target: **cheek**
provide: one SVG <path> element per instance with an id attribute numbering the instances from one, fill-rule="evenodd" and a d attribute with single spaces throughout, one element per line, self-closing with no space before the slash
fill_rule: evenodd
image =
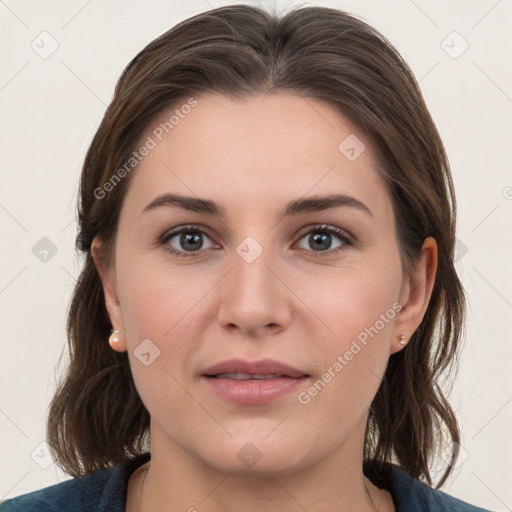
<path id="1" fill-rule="evenodd" d="M 361 413 L 369 406 L 379 386 L 389 358 L 393 332 L 393 326 L 400 308 L 398 301 L 402 274 L 399 259 L 385 258 L 379 263 L 375 261 L 370 265 L 343 269 L 337 275 L 323 281 L 316 287 L 310 286 L 305 293 L 312 301 L 307 303 L 322 321 L 321 328 L 324 335 L 316 337 L 317 343 L 312 352 L 311 356 L 320 370 L 315 386 L 308 393 L 312 401 L 323 395 L 318 402 L 349 405 L 350 409 L 355 411 L 359 408 Z"/>
<path id="2" fill-rule="evenodd" d="M 400 294 L 402 274 L 399 259 L 390 257 L 382 259 L 369 255 L 365 260 L 353 265 L 337 269 L 330 269 L 323 276 L 319 276 L 315 279 L 302 279 L 302 289 L 298 293 L 302 296 L 308 298 L 306 302 L 323 322 L 325 334 L 331 339 L 345 340 L 356 337 L 359 333 L 372 326 L 378 321 L 379 330 L 387 331 L 388 321 L 384 327 L 379 320 L 393 305 L 398 299 Z M 384 320 L 396 317 L 396 311 L 392 309 Z"/>
<path id="3" fill-rule="evenodd" d="M 142 337 L 153 337 L 160 340 L 171 335 L 176 326 L 182 321 L 198 301 L 204 293 L 204 282 L 194 277 L 193 265 L 183 268 L 169 264 L 164 250 L 146 249 L 137 248 L 137 240 L 126 239 L 118 241 L 118 251 L 121 256 L 118 260 L 117 271 L 120 301 L 126 328 L 131 333 L 133 342 Z"/>
<path id="4" fill-rule="evenodd" d="M 183 370 L 190 367 L 190 361 L 199 346 L 199 336 L 189 319 L 194 313 L 194 305 L 202 295 L 193 282 L 185 283 L 183 277 L 148 259 L 126 258 L 119 269 L 120 279 L 124 280 L 119 292 L 124 323 L 128 332 L 127 339 L 128 355 L 135 385 L 146 408 L 153 413 L 157 411 L 162 423 L 174 421 L 179 409 L 181 415 L 194 405 L 188 399 L 180 383 L 184 383 Z"/>
<path id="5" fill-rule="evenodd" d="M 217 277 L 204 272 L 200 272 L 192 265 L 180 268 L 172 267 L 161 254 L 149 256 L 140 253 L 119 260 L 118 272 L 119 282 L 119 293 L 124 324 L 127 331 L 127 343 L 135 379 L 144 372 L 142 381 L 148 379 L 148 387 L 154 379 L 157 369 L 166 370 L 180 380 L 185 369 L 189 368 L 194 355 L 200 346 L 202 337 L 204 338 L 205 312 L 208 291 L 216 285 Z M 147 366 L 137 360 L 143 347 L 147 347 L 151 357 L 146 356 L 146 360 L 154 357 L 154 362 Z M 164 380 L 169 380 L 169 373 L 163 373 Z M 152 370 L 145 372 L 146 367 Z M 155 379 L 154 385 L 158 384 Z"/>

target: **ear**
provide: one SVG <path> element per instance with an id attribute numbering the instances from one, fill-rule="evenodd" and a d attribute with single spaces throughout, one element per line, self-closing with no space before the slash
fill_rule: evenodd
<path id="1" fill-rule="evenodd" d="M 115 273 L 115 269 L 113 265 L 106 267 L 103 251 L 103 242 L 96 236 L 91 243 L 91 253 L 96 267 L 101 280 L 104 293 L 106 309 L 107 309 L 113 329 L 120 331 L 120 335 L 118 337 L 119 341 L 111 345 L 115 351 L 123 352 L 127 350 L 124 332 L 123 317 L 121 308 L 116 289 Z"/>
<path id="2" fill-rule="evenodd" d="M 420 256 L 414 268 L 413 275 L 405 277 L 402 287 L 400 297 L 400 303 L 402 307 L 395 322 L 393 339 L 391 344 L 390 353 L 392 354 L 402 349 L 406 346 L 399 343 L 399 336 L 404 334 L 407 343 L 420 324 L 427 309 L 431 296 L 434 284 L 437 267 L 437 244 L 434 238 L 428 236 L 424 242 L 422 247 Z"/>

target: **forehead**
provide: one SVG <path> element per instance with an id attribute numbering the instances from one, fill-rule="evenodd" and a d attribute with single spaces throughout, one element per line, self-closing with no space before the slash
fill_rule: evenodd
<path id="1" fill-rule="evenodd" d="M 275 202 L 281 204 L 302 196 L 337 192 L 350 194 L 381 210 L 391 207 L 384 182 L 376 169 L 370 141 L 355 124 L 327 103 L 314 99 L 281 93 L 238 100 L 214 94 L 195 97 L 193 102 L 188 98 L 161 113 L 150 123 L 141 141 L 152 140 L 152 148 L 142 160 L 136 170 L 125 202 L 146 202 L 167 191 L 210 198 L 225 203 L 229 200 L 238 211 Z"/>

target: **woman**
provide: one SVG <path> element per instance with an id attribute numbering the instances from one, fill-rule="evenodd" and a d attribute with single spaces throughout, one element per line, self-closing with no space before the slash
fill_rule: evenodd
<path id="1" fill-rule="evenodd" d="M 441 373 L 454 367 L 460 346 L 465 307 L 463 289 L 454 268 L 455 198 L 445 150 L 411 71 L 387 40 L 373 28 L 342 11 L 319 7 L 298 8 L 281 17 L 253 7 L 238 5 L 209 11 L 186 20 L 148 45 L 125 69 L 83 164 L 79 210 L 80 230 L 76 245 L 87 255 L 69 310 L 68 329 L 71 359 L 68 371 L 52 402 L 48 419 L 48 441 L 58 465 L 75 478 L 7 501 L 0 508 L 2 512 L 31 510 L 152 511 L 300 510 L 317 511 L 483 511 L 438 490 L 452 470 L 460 440 L 456 417 L 436 382 Z M 453 452 L 434 490 L 431 461 L 447 450 Z"/>

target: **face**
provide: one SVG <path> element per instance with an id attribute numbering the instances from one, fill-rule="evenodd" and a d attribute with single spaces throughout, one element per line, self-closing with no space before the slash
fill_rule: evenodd
<path id="1" fill-rule="evenodd" d="M 136 386 L 151 417 L 152 443 L 221 471 L 266 471 L 281 475 L 327 460 L 341 460 L 341 453 L 361 452 L 368 409 L 378 389 L 390 355 L 403 347 L 397 341 L 401 333 L 409 338 L 421 320 L 429 298 L 430 277 L 414 288 L 402 272 L 392 203 L 384 182 L 377 172 L 369 139 L 351 122 L 324 102 L 280 93 L 238 101 L 215 95 L 196 97 L 197 104 L 166 132 L 158 129 L 174 112 L 164 112 L 152 124 L 142 139 L 156 142 L 135 170 L 121 210 L 113 264 L 102 272 L 107 307 L 114 327 L 122 331 L 123 341 L 119 350 L 127 350 Z M 251 363 L 269 359 L 295 369 L 296 373 L 274 366 L 208 368 L 234 358 Z M 221 211 L 214 213 L 212 207 L 197 208 L 199 199 L 215 202 Z M 162 198 L 166 194 L 192 198 L 188 203 Z M 95 240 L 95 259 L 100 269 L 99 242 Z M 321 202 L 327 195 L 339 195 L 337 202 Z"/>

